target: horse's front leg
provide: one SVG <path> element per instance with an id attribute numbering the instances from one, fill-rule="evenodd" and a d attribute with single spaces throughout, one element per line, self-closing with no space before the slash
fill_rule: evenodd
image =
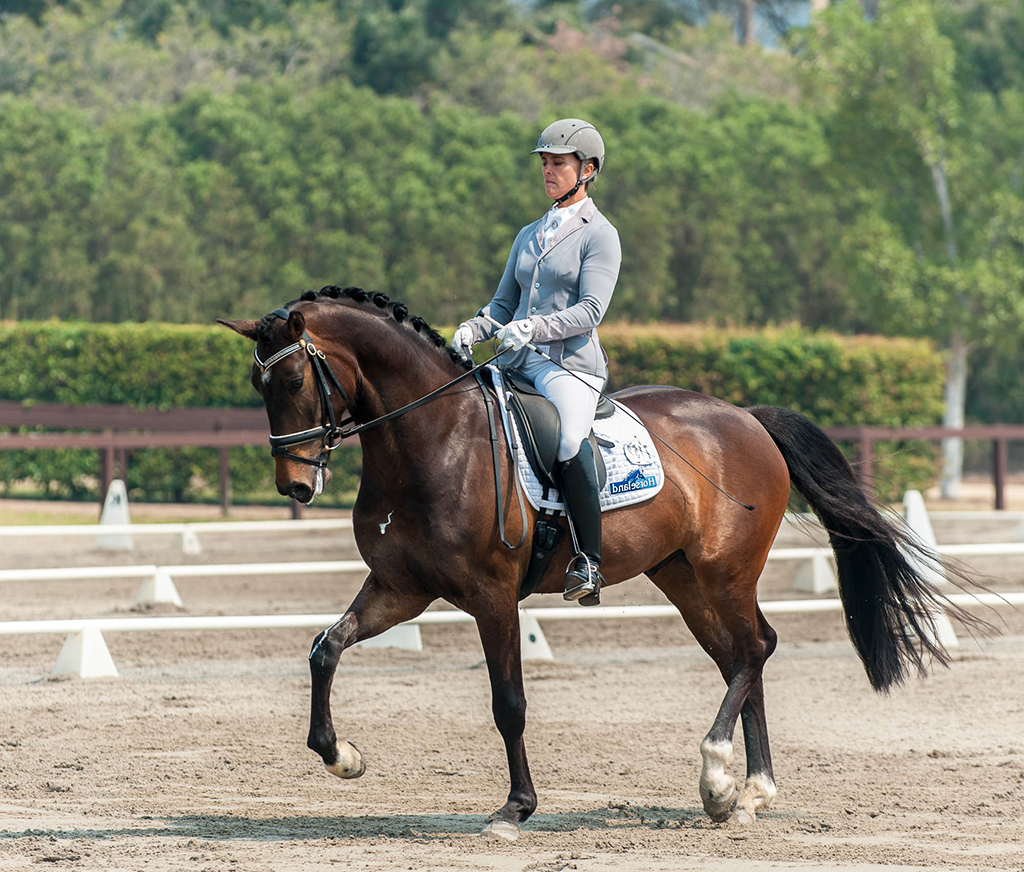
<path id="1" fill-rule="evenodd" d="M 311 715 L 307 746 L 321 756 L 329 772 L 341 778 L 357 778 L 365 772 L 365 763 L 359 750 L 350 742 L 338 742 L 331 715 L 330 698 L 335 673 L 342 653 L 354 644 L 377 635 L 396 625 L 421 613 L 432 600 L 427 596 L 417 597 L 406 595 L 400 598 L 382 586 L 372 571 L 347 612 L 333 625 L 320 633 L 314 641 L 309 657 L 311 677 Z"/>
<path id="2" fill-rule="evenodd" d="M 477 617 L 477 624 L 487 662 L 492 696 L 492 711 L 496 726 L 505 744 L 510 776 L 510 792 L 504 806 L 489 817 L 482 834 L 512 842 L 519 836 L 520 826 L 537 808 L 537 796 L 530 774 L 524 741 L 526 702 L 522 672 L 520 631 L 518 609 L 514 603 L 505 608 L 492 610 L 486 615 Z"/>

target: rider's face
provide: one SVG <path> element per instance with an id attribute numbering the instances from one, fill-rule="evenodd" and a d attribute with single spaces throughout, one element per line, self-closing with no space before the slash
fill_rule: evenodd
<path id="1" fill-rule="evenodd" d="M 571 190 L 575 185 L 579 176 L 581 161 L 575 154 L 557 154 L 540 152 L 543 181 L 546 195 L 554 201 Z M 586 195 L 582 186 L 574 196 L 562 205 L 567 205 L 580 199 Z"/>

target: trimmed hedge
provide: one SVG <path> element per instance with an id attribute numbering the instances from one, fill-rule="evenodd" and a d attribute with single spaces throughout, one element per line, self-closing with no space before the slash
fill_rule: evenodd
<path id="1" fill-rule="evenodd" d="M 823 426 L 864 423 L 891 426 L 935 424 L 942 418 L 942 357 L 927 342 L 814 333 L 792 328 L 754 332 L 676 325 L 645 327 L 609 324 L 601 329 L 602 341 L 610 355 L 611 388 L 643 383 L 672 384 L 708 393 L 741 405 L 772 404 L 799 410 Z M 110 324 L 48 322 L 0 323 L 0 336 L 5 352 L 0 361 L 0 399 L 81 404 L 124 403 L 135 407 L 260 406 L 250 383 L 251 343 L 216 325 Z M 216 500 L 217 452 L 208 449 L 152 450 L 133 452 L 127 483 L 132 500 Z M 97 499 L 97 458 L 94 450 L 0 451 L 0 490 Z M 878 445 L 876 471 L 882 496 L 895 499 L 908 487 L 925 487 L 935 479 L 937 456 L 932 445 L 917 443 L 910 446 Z M 238 502 L 277 500 L 267 448 L 231 449 L 232 498 Z M 350 504 L 358 481 L 358 451 L 344 450 L 334 457 L 331 492 L 320 499 L 330 504 Z"/>
<path id="2" fill-rule="evenodd" d="M 811 332 L 793 327 L 760 331 L 728 330 L 691 325 L 662 325 L 651 327 L 612 325 L 600 328 L 601 340 L 609 356 L 610 384 L 613 389 L 643 383 L 675 385 L 715 396 L 741 406 L 770 405 L 793 408 L 825 427 L 864 424 L 896 427 L 940 424 L 944 408 L 943 389 L 945 375 L 942 357 L 929 341 L 869 336 L 848 337 L 826 332 Z M 936 481 L 940 464 L 938 447 L 932 443 L 887 441 L 875 443 L 874 485 L 882 500 L 899 500 L 908 488 L 924 489 Z M 853 461 L 856 445 L 841 445 Z"/>

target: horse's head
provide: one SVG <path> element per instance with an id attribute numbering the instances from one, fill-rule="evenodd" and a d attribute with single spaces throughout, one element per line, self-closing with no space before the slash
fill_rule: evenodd
<path id="1" fill-rule="evenodd" d="M 299 303 L 288 309 L 278 309 L 258 321 L 251 320 L 231 321 L 218 319 L 219 323 L 256 342 L 251 379 L 253 386 L 263 398 L 270 423 L 272 454 L 275 458 L 275 483 L 279 492 L 306 504 L 321 492 L 331 478 L 327 465 L 329 452 L 340 444 L 340 418 L 350 404 L 349 393 L 328 360 L 316 336 L 310 332 L 303 304 Z"/>
<path id="2" fill-rule="evenodd" d="M 319 292 L 307 291 L 300 299 L 257 320 L 217 321 L 256 343 L 251 382 L 264 401 L 270 422 L 272 453 L 276 461 L 275 480 L 279 492 L 305 504 L 321 492 L 329 479 L 327 463 L 330 452 L 340 444 L 342 436 L 358 433 L 405 414 L 433 389 L 443 389 L 454 374 L 464 378 L 471 365 L 445 343 L 444 338 L 421 318 L 409 317 L 407 308 L 380 293 L 368 293 L 359 288 L 328 286 Z M 360 422 L 342 432 L 341 427 L 358 414 Z M 364 441 L 364 473 L 368 446 Z"/>

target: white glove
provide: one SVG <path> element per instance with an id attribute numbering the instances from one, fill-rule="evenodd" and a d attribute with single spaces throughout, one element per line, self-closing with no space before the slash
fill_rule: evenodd
<path id="1" fill-rule="evenodd" d="M 472 354 L 472 348 L 474 344 L 474 335 L 472 329 L 468 324 L 464 322 L 457 329 L 452 340 L 452 348 L 458 353 L 464 357 L 471 358 Z"/>
<path id="2" fill-rule="evenodd" d="M 514 321 L 500 328 L 496 334 L 496 338 L 502 343 L 503 347 L 507 347 L 514 351 L 518 351 L 531 341 L 535 331 L 536 325 L 532 320 L 525 319 Z"/>

